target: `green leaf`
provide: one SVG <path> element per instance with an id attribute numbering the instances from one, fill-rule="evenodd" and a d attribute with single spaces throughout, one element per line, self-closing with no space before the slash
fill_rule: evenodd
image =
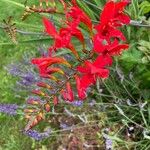
<path id="1" fill-rule="evenodd" d="M 79 0 L 78 1 L 78 3 L 81 8 L 89 15 L 92 20 L 96 20 L 95 16 L 96 14 L 87 6 L 89 5 L 84 4 L 86 3 Z M 95 15 L 94 16 L 94 14 L 95 14 Z"/>
<path id="2" fill-rule="evenodd" d="M 94 0 L 95 4 L 96 3 L 100 10 L 103 10 L 103 8 L 106 2 L 106 0 Z"/>
<path id="3" fill-rule="evenodd" d="M 18 6 L 22 8 L 26 8 L 25 7 L 24 5 L 14 1 L 15 0 L 0 0 L 9 4 L 12 4 Z"/>
<path id="4" fill-rule="evenodd" d="M 143 15 L 149 12 L 150 12 L 150 2 L 146 1 L 144 1 L 140 4 L 139 8 L 140 7 Z"/>

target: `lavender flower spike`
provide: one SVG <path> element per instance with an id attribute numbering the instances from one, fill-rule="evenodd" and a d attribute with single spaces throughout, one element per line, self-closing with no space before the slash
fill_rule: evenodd
<path id="1" fill-rule="evenodd" d="M 103 134 L 104 139 L 105 137 L 105 142 L 106 150 L 112 150 L 113 148 L 113 142 L 109 137 L 107 134 Z"/>
<path id="2" fill-rule="evenodd" d="M 0 104 L 0 112 L 1 112 L 11 115 L 16 115 L 17 113 L 18 105 L 14 104 Z"/>
<path id="3" fill-rule="evenodd" d="M 83 101 L 79 100 L 75 100 L 77 101 L 73 101 L 72 104 L 74 106 L 75 106 L 79 107 L 83 105 Z"/>
<path id="4" fill-rule="evenodd" d="M 50 135 L 51 131 L 52 130 L 48 129 L 44 132 L 41 133 L 35 130 L 31 130 L 31 129 L 27 131 L 24 131 L 24 134 L 38 141 L 45 139 L 43 138 L 48 138 Z"/>
<path id="5" fill-rule="evenodd" d="M 62 129 L 66 129 L 70 127 L 66 124 L 64 123 L 61 123 L 60 126 Z"/>

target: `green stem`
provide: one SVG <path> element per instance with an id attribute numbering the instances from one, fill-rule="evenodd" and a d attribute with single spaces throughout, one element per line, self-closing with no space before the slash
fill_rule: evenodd
<path id="1" fill-rule="evenodd" d="M 131 26 L 143 27 L 150 28 L 150 25 L 148 24 L 142 24 L 142 21 L 131 20 L 130 23 Z"/>

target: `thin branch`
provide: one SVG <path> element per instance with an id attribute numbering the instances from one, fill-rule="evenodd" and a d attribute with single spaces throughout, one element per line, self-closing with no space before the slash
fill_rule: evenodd
<path id="1" fill-rule="evenodd" d="M 16 28 L 16 32 L 24 35 L 42 35 L 46 36 L 48 35 L 42 32 L 29 32 L 17 29 Z M 131 20 L 130 23 L 131 26 L 143 27 L 150 28 L 150 25 L 142 24 L 142 21 Z M 5 29 L 7 26 L 0 24 L 0 28 Z M 95 21 L 93 22 L 97 23 L 97 21 Z"/>
<path id="2" fill-rule="evenodd" d="M 28 35 L 43 35 L 47 36 L 48 35 L 43 32 L 28 32 L 16 29 L 18 30 L 15 31 L 21 34 Z"/>
<path id="3" fill-rule="evenodd" d="M 129 24 L 129 25 L 133 26 L 142 27 L 150 28 L 150 24 L 143 24 L 142 21 L 131 20 Z M 99 21 L 97 20 L 91 20 L 95 23 L 99 23 Z"/>
<path id="4" fill-rule="evenodd" d="M 142 24 L 142 21 L 131 20 L 130 23 L 130 25 L 139 27 L 143 27 L 150 28 L 150 25 L 146 24 Z"/>
<path id="5" fill-rule="evenodd" d="M 29 32 L 17 29 L 16 28 L 16 32 L 24 35 L 43 35 L 47 36 L 48 35 L 43 32 Z M 2 29 L 4 29 L 8 27 L 6 26 L 1 24 L 0 27 Z"/>

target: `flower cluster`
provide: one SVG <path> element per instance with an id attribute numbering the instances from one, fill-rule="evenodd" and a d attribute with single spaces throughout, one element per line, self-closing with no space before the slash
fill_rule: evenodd
<path id="1" fill-rule="evenodd" d="M 87 96 L 87 91 L 90 86 L 95 84 L 98 78 L 108 78 L 109 74 L 109 70 L 108 67 L 112 65 L 113 57 L 117 55 L 120 55 L 123 50 L 128 49 L 128 44 L 121 44 L 127 40 L 121 31 L 120 32 L 120 27 L 130 22 L 130 18 L 124 13 L 124 9 L 128 3 L 125 1 L 115 2 L 111 0 L 107 2 L 100 16 L 100 20 L 97 25 L 93 24 L 90 18 L 78 5 L 77 0 L 71 0 L 72 5 L 68 10 L 67 3 L 65 9 L 65 25 L 57 31 L 55 27 L 52 22 L 45 18 L 43 18 L 43 22 L 45 27 L 45 31 L 54 41 L 53 45 L 49 49 L 49 55 L 38 58 L 32 58 L 32 64 L 36 65 L 39 71 L 40 77 L 52 80 L 51 84 L 42 81 L 36 84 L 42 89 L 34 90 L 31 92 L 46 99 L 46 103 L 42 106 L 40 111 L 39 109 L 36 117 L 31 121 L 31 117 L 28 118 L 30 123 L 27 127 L 26 130 L 31 128 L 44 118 L 46 112 L 50 112 L 51 100 L 54 105 L 58 103 L 60 95 L 65 100 L 69 102 L 74 102 L 76 97 L 81 100 L 84 100 Z M 69 50 L 68 52 L 74 59 L 69 61 L 65 57 L 61 56 L 57 56 L 55 52 L 59 51 L 63 51 L 63 49 Z M 92 46 L 90 50 L 89 49 L 88 44 L 86 44 L 85 36 L 82 32 L 80 28 L 84 24 L 89 35 L 89 41 Z M 77 50 L 76 46 L 73 42 L 72 38 L 76 38 L 78 40 L 81 50 Z M 67 68 L 69 71 L 66 72 Z"/>
<path id="2" fill-rule="evenodd" d="M 16 115 L 17 113 L 18 105 L 14 104 L 0 104 L 0 112 L 5 113 L 11 115 Z"/>
<path id="3" fill-rule="evenodd" d="M 31 130 L 31 129 L 23 133 L 26 135 L 38 141 L 49 137 L 51 132 L 50 128 L 49 130 L 48 128 L 45 132 L 39 133 L 38 131 L 34 130 Z"/>
<path id="4" fill-rule="evenodd" d="M 15 62 L 10 64 L 6 67 L 5 68 L 8 72 L 9 74 L 13 75 L 13 76 L 18 78 L 17 83 L 16 81 L 17 86 L 14 88 L 13 89 L 13 90 L 18 91 L 19 91 L 19 92 L 24 90 L 29 91 L 34 87 L 35 89 L 35 85 L 38 81 L 42 80 L 41 79 L 38 74 L 38 73 L 34 71 L 33 66 L 30 61 L 31 57 L 30 57 L 29 53 L 24 53 L 22 59 L 22 60 L 19 64 Z"/>

